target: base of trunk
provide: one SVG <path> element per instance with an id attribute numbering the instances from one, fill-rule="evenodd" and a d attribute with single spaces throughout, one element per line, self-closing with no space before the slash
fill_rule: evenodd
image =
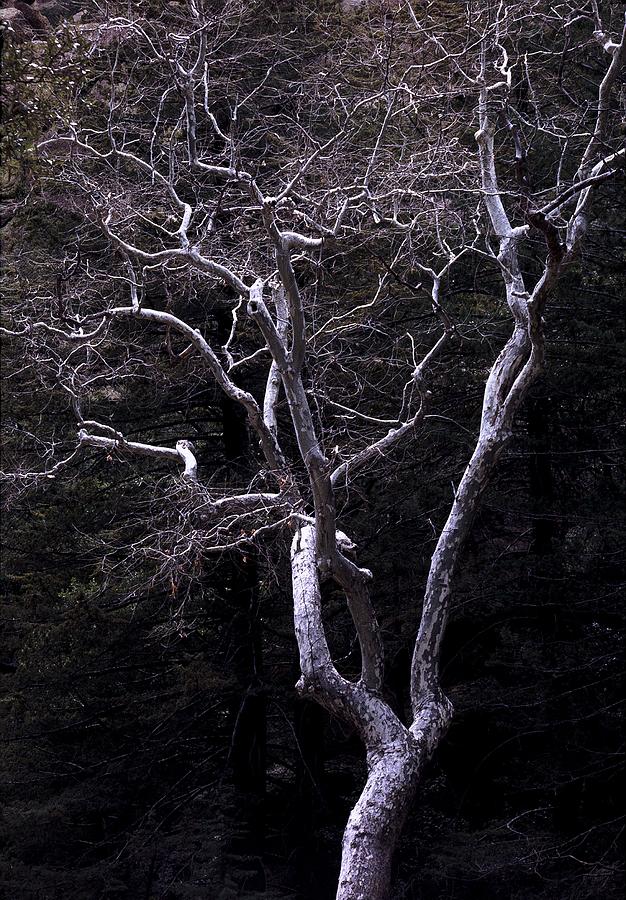
<path id="1" fill-rule="evenodd" d="M 422 749 L 408 737 L 406 744 L 385 750 L 370 767 L 366 785 L 350 816 L 344 833 L 340 877 L 336 900 L 388 900 L 393 856 L 407 814 L 415 796 L 423 761 Z"/>

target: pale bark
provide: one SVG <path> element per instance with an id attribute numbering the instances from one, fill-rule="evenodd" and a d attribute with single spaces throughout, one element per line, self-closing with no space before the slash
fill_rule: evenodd
<path id="1" fill-rule="evenodd" d="M 280 392 L 281 380 L 281 375 L 276 362 L 273 358 L 267 378 L 263 407 L 263 415 L 265 423 L 272 434 L 277 435 L 278 426 L 277 425 L 276 410 Z M 289 324 L 289 316 L 286 304 L 284 289 L 278 285 L 273 288 L 273 296 L 276 315 L 276 329 L 279 337 L 284 344 L 287 339 Z"/>
<path id="2" fill-rule="evenodd" d="M 485 67 L 483 58 L 479 131 L 477 135 L 485 206 L 500 245 L 499 261 L 508 304 L 514 320 L 514 331 L 491 369 L 485 388 L 479 439 L 460 483 L 432 559 L 427 582 L 420 626 L 415 644 L 411 676 L 411 697 L 414 720 L 411 732 L 419 735 L 429 749 L 420 751 L 406 741 L 398 741 L 374 760 L 368 745 L 368 777 L 365 788 L 351 814 L 344 836 L 338 900 L 384 900 L 388 895 L 391 858 L 403 820 L 412 801 L 425 757 L 438 745 L 453 709 L 442 693 L 439 668 L 441 644 L 452 599 L 453 582 L 471 526 L 501 453 L 511 435 L 513 419 L 544 365 L 544 343 L 542 315 L 549 293 L 587 228 L 584 213 L 594 182 L 583 189 L 568 227 L 567 246 L 562 246 L 557 229 L 542 213 L 529 215 L 529 223 L 544 233 L 547 255 L 544 271 L 530 294 L 526 290 L 518 257 L 518 246 L 530 227 L 512 228 L 500 195 L 496 173 L 493 134 L 489 120 Z M 607 115 L 607 96 L 621 64 L 626 42 L 623 35 L 620 44 L 610 47 L 613 58 L 600 89 L 596 126 L 581 162 L 578 178 L 582 178 L 605 131 Z M 433 299 L 439 290 L 439 279 L 433 271 Z M 593 176 L 601 172 L 605 161 L 591 171 Z M 503 71 L 510 85 L 510 72 Z"/>
<path id="3" fill-rule="evenodd" d="M 107 427 L 93 423 L 89 423 L 109 432 L 114 432 L 114 437 L 94 435 L 81 428 L 78 435 L 80 444 L 108 450 L 116 450 L 130 454 L 180 462 L 184 465 L 184 476 L 195 481 L 197 477 L 197 464 L 193 451 L 192 444 L 186 440 L 178 441 L 175 449 L 126 440 L 122 435 Z"/>
<path id="4" fill-rule="evenodd" d="M 383 900 L 388 896 L 393 853 L 406 816 L 413 802 L 420 774 L 448 725 L 451 713 L 450 703 L 442 698 L 424 699 L 411 728 L 406 728 L 376 690 L 367 684 L 365 674 L 357 685 L 345 679 L 337 672 L 331 657 L 322 620 L 321 597 L 314 526 L 308 525 L 299 529 L 293 541 L 291 554 L 294 604 L 294 626 L 299 649 L 302 677 L 298 685 L 300 692 L 310 695 L 335 715 L 350 723 L 357 729 L 366 747 L 368 775 L 365 786 L 350 816 L 344 833 L 341 870 L 337 895 L 338 900 Z"/>
<path id="5" fill-rule="evenodd" d="M 242 405 L 246 412 L 252 429 L 257 434 L 262 451 L 271 469 L 280 470 L 284 467 L 284 458 L 275 436 L 265 423 L 262 412 L 253 396 L 237 386 L 227 374 L 216 355 L 199 331 L 170 313 L 146 308 L 118 307 L 110 310 L 107 315 L 113 317 L 133 317 L 153 321 L 175 330 L 185 336 L 200 355 L 218 384 L 228 397 Z"/>
<path id="6" fill-rule="evenodd" d="M 469 47 L 451 54 L 421 22 L 409 3 L 406 8 L 420 36 L 434 47 L 435 59 L 420 62 L 420 79 L 430 67 L 460 79 L 479 95 L 477 145 L 479 179 L 458 189 L 481 195 L 487 229 L 472 220 L 474 237 L 454 252 L 441 237 L 437 212 L 434 258 L 448 260 L 442 268 L 415 263 L 432 281 L 432 308 L 444 331 L 419 364 L 414 359 L 406 392 L 410 398 L 392 428 L 378 439 L 342 448 L 343 460 L 333 466 L 318 428 L 304 374 L 312 362 L 307 332 L 309 321 L 292 254 L 323 250 L 331 239 L 357 236 L 367 216 L 411 242 L 420 217 L 395 208 L 385 215 L 385 201 L 425 206 L 431 190 L 421 191 L 419 157 L 407 183 L 375 195 L 378 171 L 390 149 L 384 145 L 403 97 L 412 97 L 410 66 L 401 81 L 349 106 L 338 94 L 337 110 L 344 108 L 343 126 L 322 142 L 307 136 L 300 160 L 287 160 L 287 183 L 274 182 L 275 197 L 264 194 L 254 177 L 238 167 L 235 128 L 225 134 L 209 107 L 208 27 L 199 8 L 190 2 L 195 57 L 184 67 L 179 56 L 154 45 L 138 21 L 126 25 L 146 40 L 173 77 L 161 99 L 177 90 L 181 99 L 182 151 L 166 155 L 154 166 L 151 153 L 129 151 L 135 142 L 113 129 L 80 136 L 72 124 L 67 135 L 40 143 L 49 152 L 62 140 L 92 166 L 124 165 L 162 194 L 175 225 L 152 223 L 159 240 L 154 251 L 136 245 L 154 239 L 133 224 L 146 222 L 141 211 L 129 212 L 108 193 L 92 191 L 92 169 L 85 174 L 92 212 L 112 246 L 123 255 L 130 272 L 131 305 L 106 308 L 62 329 L 39 321 L 9 335 L 49 334 L 81 345 L 99 336 L 110 320 L 127 319 L 152 323 L 183 337 L 189 345 L 179 358 L 195 352 L 224 394 L 243 408 L 262 451 L 264 468 L 254 478 L 271 474 L 279 489 L 264 493 L 254 481 L 247 492 L 205 500 L 204 514 L 221 520 L 278 511 L 280 522 L 227 535 L 227 545 L 215 540 L 206 551 L 235 547 L 277 527 L 295 532 L 291 548 L 295 632 L 302 676 L 296 687 L 357 731 L 365 747 L 368 779 L 346 825 L 337 900 L 384 900 L 389 894 L 393 852 L 426 764 L 447 729 L 453 711 L 439 678 L 441 649 L 465 545 L 480 504 L 512 432 L 514 418 L 544 364 L 543 314 L 551 290 L 583 239 L 594 189 L 618 169 L 625 152 L 608 152 L 609 99 L 626 53 L 626 40 L 614 44 L 597 25 L 597 38 L 611 58 L 599 89 L 596 115 L 573 182 L 539 210 L 525 207 L 523 224 L 512 225 L 498 181 L 495 150 L 497 117 L 508 102 L 513 70 L 505 47 L 508 5 L 502 3 L 485 26 L 479 76 L 468 60 Z M 384 674 L 383 644 L 370 591 L 371 573 L 354 562 L 355 544 L 338 529 L 335 492 L 349 489 L 352 477 L 411 438 L 425 419 L 428 400 L 424 374 L 455 332 L 441 297 L 443 280 L 464 253 L 491 254 L 499 269 L 512 324 L 510 337 L 493 363 L 485 385 L 479 433 L 431 559 L 411 667 L 411 725 L 405 725 L 382 697 Z M 262 402 L 233 381 L 230 337 L 225 345 L 226 369 L 201 332 L 172 313 L 143 307 L 134 268 L 189 270 L 230 287 L 258 327 L 265 344 L 238 363 L 271 353 Z M 348 132 L 353 118 L 357 135 L 368 103 L 385 99 L 385 110 L 363 173 L 344 172 L 322 198 L 313 177 L 299 195 L 295 187 Z M 220 202 L 211 191 L 212 180 L 234 187 L 247 215 L 258 217 L 260 253 L 223 260 L 218 248 L 207 256 L 201 249 L 219 217 Z M 46 473 L 51 477 L 87 446 L 182 464 L 187 480 L 198 481 L 194 447 L 182 439 L 172 448 L 130 441 L 109 426 L 81 420 L 78 450 Z M 340 674 L 332 659 L 323 620 L 321 583 L 332 579 L 344 592 L 361 651 L 361 676 L 353 682 Z M 533 229 L 545 239 L 545 265 L 532 290 L 526 287 L 519 249 Z M 281 389 L 286 399 L 293 435 L 306 475 L 306 486 L 281 449 L 277 408 Z M 204 114 L 220 146 L 230 151 L 230 164 L 212 164 L 196 118 L 197 92 L 204 92 Z M 192 174 L 201 175 L 193 205 L 180 195 L 176 185 L 193 181 Z M 387 421 L 330 400 L 331 404 L 374 426 Z M 262 299 L 265 284 L 274 284 L 274 309 L 270 312 Z M 422 247 L 417 235 L 404 267 L 411 269 Z M 442 149 L 446 128 L 426 149 L 435 158 Z M 518 163 L 525 161 L 519 135 L 510 121 Z M 251 270 L 270 257 L 269 276 Z M 489 40 L 501 56 L 487 64 Z M 570 202 L 576 205 L 568 221 L 558 218 Z M 294 230 L 302 220 L 317 236 Z M 82 325 L 98 320 L 96 329 L 84 334 Z M 445 190 L 436 189 L 442 206 L 446 206 Z M 499 245 L 497 258 L 492 254 L 490 240 Z M 104 139 L 107 151 L 92 146 Z M 496 83 L 487 83 L 494 68 Z M 349 222 L 349 209 L 359 213 Z"/>
<path id="7" fill-rule="evenodd" d="M 322 451 L 315 429 L 301 374 L 301 364 L 299 344 L 296 340 L 292 321 L 292 329 L 294 333 L 294 345 L 290 352 L 286 347 L 262 298 L 262 283 L 258 281 L 251 290 L 248 311 L 251 317 L 255 320 L 267 342 L 281 377 L 291 416 L 293 427 L 301 457 L 308 472 L 315 510 L 317 551 L 320 561 L 329 569 L 331 559 L 336 552 L 336 515 L 328 460 Z"/>

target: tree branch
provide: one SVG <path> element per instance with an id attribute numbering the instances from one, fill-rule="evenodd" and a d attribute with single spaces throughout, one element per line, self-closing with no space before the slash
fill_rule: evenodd
<path id="1" fill-rule="evenodd" d="M 119 432 L 114 432 L 116 436 L 112 437 L 99 436 L 91 434 L 82 427 L 78 433 L 79 443 L 84 446 L 90 446 L 110 450 L 119 450 L 130 454 L 179 462 L 184 462 L 184 476 L 193 481 L 197 480 L 197 464 L 193 451 L 193 445 L 187 440 L 178 441 L 175 449 L 154 445 L 128 441 Z M 88 423 L 97 426 L 103 430 L 113 431 L 113 429 L 94 423 Z"/>

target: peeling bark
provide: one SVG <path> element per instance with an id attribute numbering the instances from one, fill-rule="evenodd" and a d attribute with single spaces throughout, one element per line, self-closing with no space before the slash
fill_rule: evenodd
<path id="1" fill-rule="evenodd" d="M 360 734 L 366 747 L 368 775 L 364 789 L 351 814 L 344 834 L 341 871 L 337 896 L 338 900 L 384 900 L 388 895 L 393 854 L 403 824 L 414 798 L 419 778 L 425 764 L 447 728 L 451 714 L 450 703 L 439 696 L 423 696 L 411 729 L 404 726 L 385 701 L 362 679 L 357 685 L 341 677 L 333 664 L 325 635 L 321 612 L 321 596 L 313 526 L 306 526 L 297 532 L 292 545 L 292 569 L 294 604 L 294 621 L 299 650 L 302 676 L 297 688 L 303 693 L 311 696 L 335 715 L 352 724 Z"/>
<path id="2" fill-rule="evenodd" d="M 191 0 L 192 34 L 176 37 L 174 53 L 167 33 L 148 37 L 141 20 L 118 20 L 115 27 L 140 36 L 171 79 L 157 106 L 176 91 L 182 105 L 177 127 L 168 129 L 155 117 L 152 144 L 161 130 L 171 135 L 156 155 L 113 114 L 102 131 L 68 123 L 68 134 L 39 142 L 44 156 L 63 143 L 71 148 L 65 177 L 77 180 L 90 206 L 87 217 L 125 261 L 131 305 L 116 307 L 106 293 L 96 313 L 90 304 L 80 317 L 31 323 L 20 313 L 18 330 L 0 329 L 12 336 L 59 338 L 92 352 L 120 319 L 150 324 L 184 337 L 187 347 L 174 361 L 195 353 L 230 405 L 240 411 L 258 442 L 263 460 L 234 496 L 211 497 L 210 487 L 199 484 L 193 445 L 180 439 L 174 448 L 129 441 L 109 425 L 80 419 L 76 452 L 42 474 L 52 477 L 89 446 L 183 465 L 192 500 L 204 493 L 203 516 L 214 517 L 227 535 L 225 545 L 213 536 L 206 550 L 227 550 L 255 541 L 261 530 L 247 518 L 273 512 L 279 528 L 292 535 L 291 558 L 295 630 L 301 673 L 297 689 L 355 730 L 366 748 L 367 780 L 345 828 L 338 900 L 382 900 L 389 896 L 393 852 L 425 767 L 447 729 L 453 711 L 440 679 L 441 646 L 468 535 L 528 392 L 544 365 L 543 315 L 551 291 L 585 236 L 594 189 L 619 169 L 625 151 L 610 152 L 610 96 L 626 54 L 626 38 L 614 43 L 597 22 L 595 35 L 610 58 L 598 92 L 594 122 L 583 112 L 576 140 L 588 129 L 586 146 L 573 162 L 568 138 L 563 143 L 564 162 L 542 208 L 534 208 L 519 123 L 509 117 L 515 61 L 508 56 L 518 37 L 507 4 L 475 12 L 464 50 L 451 50 L 409 4 L 399 4 L 406 16 L 406 46 L 418 39 L 430 49 L 398 79 L 393 65 L 370 97 L 342 97 L 339 81 L 326 130 L 300 123 L 293 153 L 255 177 L 244 166 L 257 166 L 237 145 L 236 108 L 229 129 L 221 130 L 208 102 L 212 20 Z M 338 529 L 337 492 L 348 489 L 352 478 L 414 436 L 425 419 L 429 398 L 424 375 L 455 330 L 441 296 L 451 269 L 464 254 L 480 253 L 499 268 L 502 295 L 511 316 L 511 334 L 492 365 L 485 385 L 479 432 L 432 556 L 411 663 L 411 715 L 404 723 L 383 698 L 384 670 L 383 644 L 370 591 L 372 573 L 356 564 L 356 545 Z M 364 231 L 371 217 L 393 242 L 399 233 L 410 247 L 394 273 L 400 281 L 416 268 L 431 280 L 432 308 L 441 334 L 421 361 L 413 358 L 396 419 L 378 419 L 378 410 L 352 409 L 314 392 L 302 373 L 315 363 L 307 331 L 319 313 L 305 308 L 314 292 L 301 287 L 300 261 L 322 266 L 321 250 L 352 240 L 351 249 L 377 242 L 376 231 Z M 229 286 L 258 328 L 264 344 L 234 363 L 236 315 L 221 354 L 213 349 L 201 331 L 173 313 L 144 306 L 140 272 L 164 272 L 164 283 L 185 273 Z M 386 170 L 386 136 L 406 114 L 410 120 L 420 105 L 414 70 L 419 70 L 421 97 L 461 82 L 478 101 L 477 156 L 471 161 L 455 130 L 446 124 L 429 135 L 428 116 L 415 131 L 426 147 L 411 148 L 412 132 L 401 135 L 399 168 Z M 357 682 L 343 677 L 333 663 L 323 622 L 321 584 L 332 579 L 343 591 L 360 646 L 362 669 Z M 392 425 L 388 433 L 328 452 L 314 404 L 327 401 L 362 422 Z M 506 210 L 510 195 L 500 190 L 496 154 L 502 116 L 507 120 L 523 194 L 523 221 L 515 226 Z M 358 143 L 369 112 L 385 106 L 361 172 L 339 171 L 335 180 L 325 182 L 323 170 Z M 270 357 L 262 402 L 232 378 L 235 365 Z M 480 208 L 446 234 L 438 210 L 447 206 L 449 192 L 479 197 Z M 539 235 L 545 245 L 540 274 L 532 287 L 520 251 L 530 234 Z M 167 208 L 167 216 L 145 215 L 136 178 Z M 261 734 L 262 709 L 257 704 L 254 722 L 241 720 L 242 731 Z M 118 175 L 127 169 L 133 172 L 132 191 L 124 198 Z M 298 458 L 295 464 L 281 448 L 279 429 L 291 428 L 285 447 Z M 228 229 L 232 217 L 234 231 L 213 242 L 215 222 Z M 266 285 L 272 285 L 274 305 L 270 312 L 262 298 Z M 276 416 L 281 390 L 291 419 Z M 576 173 L 570 184 L 561 186 L 561 170 Z M 263 740 L 257 740 L 257 769 L 262 770 Z M 257 243 L 240 254 L 234 247 L 245 240 Z M 272 493 L 262 490 L 268 476 L 277 482 Z M 275 195 L 263 194 L 260 184 L 267 183 Z M 221 200 L 232 195 L 226 216 Z M 481 45 L 479 60 L 472 59 L 473 48 Z M 244 777 L 246 758 L 236 760 Z M 415 260 L 430 253 L 430 265 Z M 241 121 L 256 114 L 250 105 Z"/>

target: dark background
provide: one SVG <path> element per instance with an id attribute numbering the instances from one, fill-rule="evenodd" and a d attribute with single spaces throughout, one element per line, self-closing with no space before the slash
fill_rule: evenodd
<path id="1" fill-rule="evenodd" d="M 334 896 L 343 826 L 364 780 L 363 752 L 356 737 L 294 691 L 299 669 L 291 619 L 289 568 L 280 541 L 244 554 L 206 559 L 203 572 L 188 585 L 184 616 L 177 617 L 179 586 L 158 584 L 121 603 L 123 585 L 102 596 L 99 544 L 118 530 L 128 543 L 141 533 L 135 504 L 166 495 L 168 470 L 96 454 L 35 491 L 19 492 L 10 483 L 4 511 L 0 675 L 0 897 L 23 900 L 249 898 L 327 900 Z M 458 576 L 457 599 L 444 646 L 444 683 L 457 711 L 453 725 L 428 770 L 397 853 L 393 898 L 475 900 L 612 900 L 623 895 L 622 833 L 623 517 L 625 494 L 623 428 L 624 374 L 624 230 L 611 213 L 608 226 L 594 229 L 583 260 L 566 274 L 547 312 L 548 368 L 525 405 L 474 529 Z M 392 467 L 366 475 L 342 512 L 342 524 L 359 541 L 359 562 L 374 570 L 373 594 L 385 635 L 389 698 L 398 710 L 405 706 L 409 663 L 430 556 L 471 449 L 479 413 L 484 367 L 493 357 L 493 347 L 478 343 L 454 352 L 438 377 L 438 402 L 423 432 L 394 458 Z M 138 408 L 123 394 L 115 401 L 118 424 L 178 435 L 181 421 L 193 429 L 201 468 L 245 475 L 250 465 L 249 439 L 237 411 L 210 389 L 178 370 L 167 377 L 168 392 L 146 386 Z M 19 376 L 20 345 L 5 342 L 3 424 L 9 462 L 25 452 L 42 416 L 61 425 L 71 420 L 64 398 L 48 400 L 29 375 Z M 13 208 L 25 189 L 12 183 L 2 244 L 6 260 L 25 248 L 56 253 L 78 223 L 71 213 L 39 201 L 24 209 Z M 358 658 L 342 597 L 330 592 L 325 605 L 334 654 L 344 672 L 354 671 Z M 463 312 L 471 272 L 448 288 Z M 163 347 L 155 333 L 148 348 L 165 372 Z M 620 186 L 603 194 L 605 207 L 620 207 Z M 502 340 L 510 327 L 504 315 L 492 335 Z M 414 316 L 400 297 L 392 316 Z M 8 287 L 17 290 L 9 262 Z"/>

